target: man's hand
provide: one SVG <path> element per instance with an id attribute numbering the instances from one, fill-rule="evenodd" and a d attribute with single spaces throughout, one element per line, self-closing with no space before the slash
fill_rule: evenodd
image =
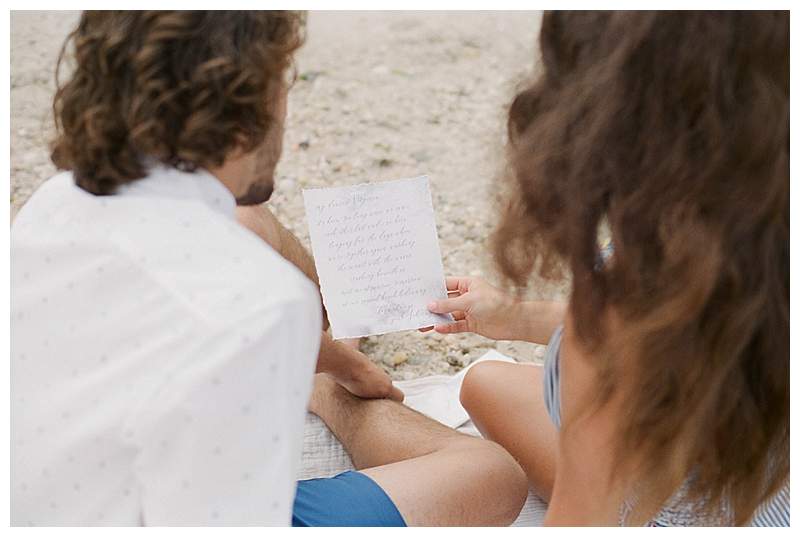
<path id="1" fill-rule="evenodd" d="M 402 402 L 404 398 L 403 392 L 393 385 L 391 379 L 388 374 L 381 369 L 362 354 L 365 361 L 363 367 L 357 368 L 348 375 L 341 377 L 334 377 L 338 383 L 354 395 L 363 398 L 385 398 L 397 401 Z M 354 351 L 360 353 L 360 351 Z"/>
<path id="2" fill-rule="evenodd" d="M 394 387 L 388 374 L 370 360 L 362 353 L 356 349 L 340 341 L 336 341 L 323 331 L 317 367 L 317 372 L 323 372 L 327 373 L 352 394 L 362 398 L 386 398 L 401 402 L 404 398 L 404 394 L 398 388 Z"/>

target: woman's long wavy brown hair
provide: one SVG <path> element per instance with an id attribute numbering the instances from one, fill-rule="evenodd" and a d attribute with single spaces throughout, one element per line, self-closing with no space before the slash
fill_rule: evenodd
<path id="1" fill-rule="evenodd" d="M 198 167 L 220 166 L 229 153 L 237 148 L 245 152 L 255 149 L 263 140 L 272 122 L 270 96 L 277 95 L 295 51 L 303 42 L 304 15 L 293 12 L 118 11 L 114 12 L 88 11 L 83 13 L 76 30 L 69 35 L 60 54 L 57 71 L 57 90 L 53 107 L 57 131 L 51 157 L 57 168 L 73 170 L 77 185 L 94 194 L 112 194 L 117 186 L 145 176 L 148 160 L 153 160 L 191 171 Z M 74 56 L 73 72 L 63 85 L 58 80 L 58 73 L 69 50 Z"/>
<path id="2" fill-rule="evenodd" d="M 690 499 L 703 501 L 709 510 L 732 509 L 737 525 L 748 521 L 756 506 L 786 482 L 789 468 L 789 13 L 697 12 L 563 12 L 545 14 L 540 35 L 543 70 L 537 80 L 514 98 L 508 119 L 512 193 L 493 241 L 495 258 L 505 275 L 522 287 L 535 272 L 546 278 L 571 277 L 570 307 L 578 340 L 595 353 L 600 381 L 598 404 L 624 383 L 624 416 L 616 435 L 619 461 L 638 453 L 645 462 L 628 478 L 645 486 L 660 482 L 669 466 L 689 479 Z M 606 232 L 613 239 L 613 258 L 598 269 L 598 237 Z M 606 319 L 619 319 L 621 328 L 612 331 Z M 632 357 L 633 368 L 622 368 L 623 356 Z"/>

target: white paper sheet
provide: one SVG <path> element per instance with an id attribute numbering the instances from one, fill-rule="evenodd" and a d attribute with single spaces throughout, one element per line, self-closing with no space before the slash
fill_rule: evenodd
<path id="1" fill-rule="evenodd" d="M 303 193 L 312 247 L 322 293 L 334 339 L 351 338 L 419 328 L 450 321 L 452 317 L 429 313 L 426 306 L 430 301 L 446 298 L 446 290 L 428 178 L 422 177 L 323 189 L 305 189 Z"/>

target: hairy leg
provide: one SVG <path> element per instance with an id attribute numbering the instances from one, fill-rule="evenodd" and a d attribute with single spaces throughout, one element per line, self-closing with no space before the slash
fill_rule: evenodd
<path id="1" fill-rule="evenodd" d="M 506 451 L 493 442 L 461 434 L 398 403 L 386 400 L 364 400 L 356 398 L 323 374 L 316 377 L 309 410 L 320 416 L 348 451 L 357 469 L 374 480 L 392 499 L 409 526 L 457 525 L 508 525 L 515 519 L 524 503 L 527 493 L 526 479 L 520 467 Z"/>
<path id="2" fill-rule="evenodd" d="M 501 362 L 486 362 L 474 365 L 468 372 L 462 384 L 461 395 L 462 404 L 483 436 L 498 443 L 514 456 L 524 470 L 532 487 L 545 501 L 549 501 L 554 483 L 557 446 L 557 430 L 551 421 L 544 405 L 543 388 L 543 367 L 527 364 L 512 364 Z"/>

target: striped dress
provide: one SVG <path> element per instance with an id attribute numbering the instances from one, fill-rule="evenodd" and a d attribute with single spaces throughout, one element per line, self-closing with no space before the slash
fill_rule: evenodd
<path id="1" fill-rule="evenodd" d="M 733 526 L 734 520 L 731 512 L 726 512 L 719 516 L 709 516 L 704 514 L 703 505 L 688 501 L 685 497 L 685 487 L 682 487 L 669 499 L 655 517 L 645 525 L 651 527 L 719 526 Z M 790 526 L 789 484 L 787 479 L 786 485 L 758 507 L 752 518 L 746 525 L 754 527 L 786 527 Z M 630 511 L 630 504 L 626 501 L 621 508 L 618 522 L 620 526 L 625 526 L 627 516 Z"/>

